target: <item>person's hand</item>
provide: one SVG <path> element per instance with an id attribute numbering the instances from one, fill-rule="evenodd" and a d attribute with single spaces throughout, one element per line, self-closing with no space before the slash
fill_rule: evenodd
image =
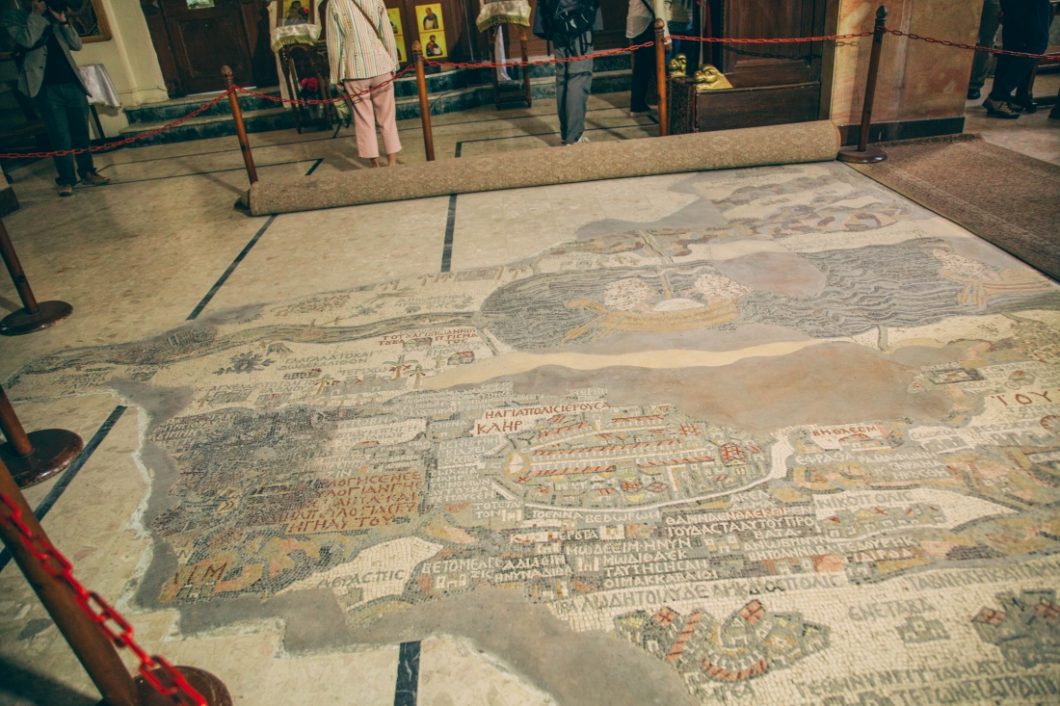
<path id="1" fill-rule="evenodd" d="M 49 9 L 49 11 L 54 18 L 61 23 L 65 23 L 67 21 L 65 11 L 59 12 Z"/>

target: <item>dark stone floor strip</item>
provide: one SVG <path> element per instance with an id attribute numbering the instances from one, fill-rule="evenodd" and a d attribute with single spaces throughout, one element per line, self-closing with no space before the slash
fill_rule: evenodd
<path id="1" fill-rule="evenodd" d="M 451 271 L 451 266 L 452 250 L 454 238 L 457 198 L 457 194 L 450 194 L 449 200 L 447 220 L 441 266 L 441 272 L 446 273 Z"/>
<path id="2" fill-rule="evenodd" d="M 272 214 L 237 256 L 205 296 L 193 310 L 186 320 L 193 320 L 197 318 L 242 261 L 246 257 L 262 236 L 275 220 L 276 216 Z"/>
<path id="3" fill-rule="evenodd" d="M 394 706 L 416 706 L 417 700 L 421 643 L 418 641 L 401 643 L 400 647 L 395 694 Z"/>
<path id="4" fill-rule="evenodd" d="M 45 497 L 35 509 L 35 514 L 38 520 L 42 520 L 58 500 L 80 470 L 113 428 L 126 410 L 126 406 L 118 405 L 98 429 L 81 452 L 60 476 L 58 480 Z M 13 558 L 6 549 L 0 552 L 0 573 Z"/>
<path id="5" fill-rule="evenodd" d="M 310 175 L 324 162 L 324 158 L 318 158 L 309 169 L 306 173 L 306 177 Z"/>

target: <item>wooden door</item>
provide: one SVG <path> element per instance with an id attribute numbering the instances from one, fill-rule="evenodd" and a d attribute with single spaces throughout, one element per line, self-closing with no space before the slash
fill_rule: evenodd
<path id="1" fill-rule="evenodd" d="M 250 0 L 140 0 L 170 95 L 174 97 L 194 93 L 222 90 L 226 87 L 220 71 L 223 65 L 231 66 L 237 83 L 245 85 L 270 85 L 275 82 L 275 71 L 268 45 L 268 30 L 264 4 Z"/>
<path id="2" fill-rule="evenodd" d="M 814 120 L 822 117 L 822 69 L 825 47 L 820 43 L 784 43 L 780 44 L 707 44 L 705 60 L 719 68 L 730 80 L 735 89 L 702 94 L 699 99 L 697 122 L 701 131 Z M 707 33 L 722 37 L 743 38 L 780 38 L 812 36 L 825 34 L 829 0 L 710 0 L 711 13 Z"/>

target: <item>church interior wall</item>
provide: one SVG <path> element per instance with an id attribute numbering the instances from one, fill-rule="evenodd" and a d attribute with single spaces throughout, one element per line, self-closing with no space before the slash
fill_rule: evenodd
<path id="1" fill-rule="evenodd" d="M 143 12 L 137 0 L 101 0 L 112 35 L 109 40 L 86 42 L 76 58 L 80 65 L 100 63 L 105 66 L 117 90 L 122 106 L 133 106 L 169 100 L 156 52 L 152 44 Z M 122 109 L 98 106 L 97 111 L 107 136 L 113 136 L 129 124 Z"/>
<path id="2" fill-rule="evenodd" d="M 972 52 L 889 35 L 884 36 L 880 69 L 874 103 L 873 123 L 959 117 L 963 114 L 968 78 L 973 57 Z M 885 4 L 888 12 L 887 27 L 930 37 L 972 44 L 976 42 L 982 0 L 970 3 L 965 0 L 892 0 Z M 860 123 L 871 43 L 866 39 L 842 43 L 836 50 L 831 92 L 831 120 L 840 125 Z M 879 1 L 875 0 L 841 0 L 836 33 L 845 34 L 872 30 Z"/>
<path id="3" fill-rule="evenodd" d="M 958 117 L 963 113 L 966 82 L 972 59 L 972 53 L 886 34 L 875 103 L 874 122 L 914 121 Z M 80 63 L 104 63 L 117 89 L 124 107 L 167 100 L 168 94 L 142 10 L 136 0 L 102 0 L 113 36 L 109 40 L 86 43 L 78 58 Z M 975 43 L 980 9 L 979 2 L 968 3 L 964 0 L 934 0 L 925 3 L 914 0 L 891 0 L 887 5 L 889 27 L 933 37 Z M 866 39 L 840 43 L 835 50 L 831 86 L 827 86 L 830 118 L 839 125 L 856 125 L 860 120 L 871 41 Z M 840 34 L 871 30 L 878 0 L 840 0 L 834 30 Z M 122 110 L 99 107 L 100 117 L 109 136 L 128 125 Z"/>

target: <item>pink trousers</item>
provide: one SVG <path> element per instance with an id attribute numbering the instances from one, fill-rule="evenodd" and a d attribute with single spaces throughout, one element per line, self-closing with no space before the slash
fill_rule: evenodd
<path id="1" fill-rule="evenodd" d="M 392 74 L 387 73 L 366 79 L 344 80 L 343 84 L 348 95 L 353 96 L 354 121 L 358 155 L 363 159 L 374 159 L 380 156 L 379 148 L 376 132 L 377 126 L 381 131 L 386 155 L 401 151 L 401 146 L 396 123 L 396 114 L 394 88 L 392 83 L 381 89 L 365 93 L 389 80 Z"/>

